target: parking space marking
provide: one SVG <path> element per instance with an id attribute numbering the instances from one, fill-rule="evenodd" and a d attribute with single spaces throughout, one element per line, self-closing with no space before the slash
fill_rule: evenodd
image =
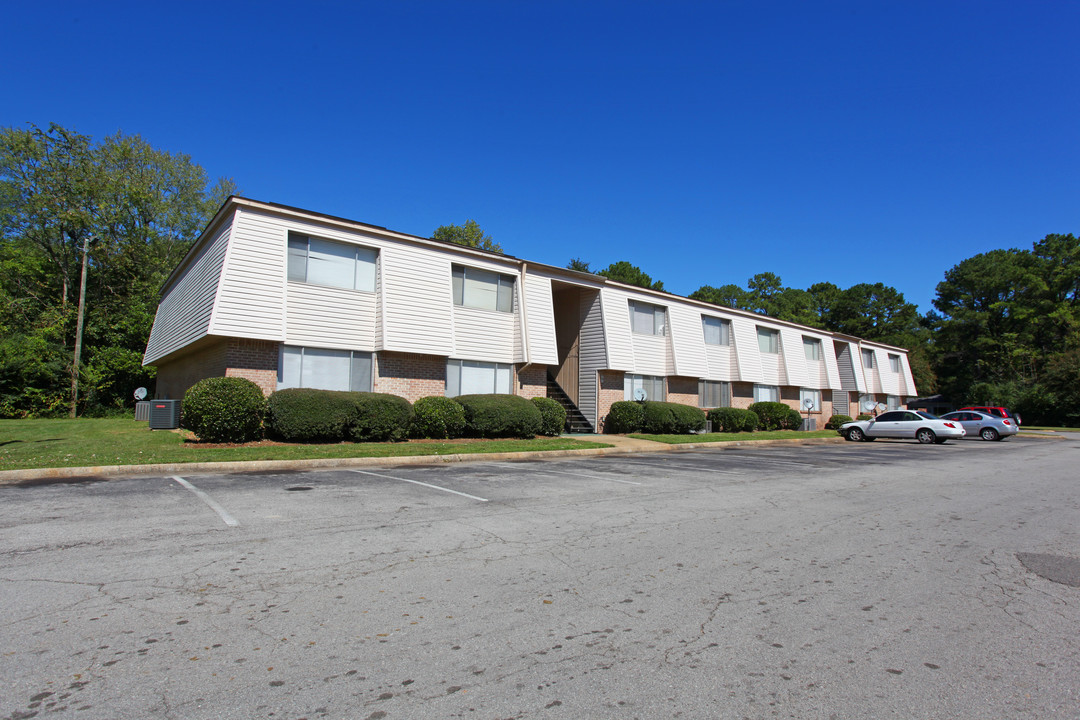
<path id="1" fill-rule="evenodd" d="M 171 476 L 171 478 L 195 495 L 219 515 L 226 525 L 233 527 L 239 526 L 239 521 L 235 518 L 219 504 L 206 493 L 194 486 L 183 478 L 178 476 Z"/>
<path id="2" fill-rule="evenodd" d="M 487 499 L 420 481 L 361 470 L 349 469 L 349 472 L 363 474 L 410 483 L 441 491 L 461 496 L 482 502 L 490 502 Z"/>
<path id="3" fill-rule="evenodd" d="M 543 473 L 567 475 L 575 477 L 583 477 L 618 483 L 640 486 L 644 483 L 636 482 L 601 476 L 593 475 L 582 473 L 576 473 L 564 471 L 552 470 L 548 468 L 542 468 L 537 471 Z M 506 463 L 490 463 L 488 464 L 515 468 L 516 470 L 524 464 Z"/>

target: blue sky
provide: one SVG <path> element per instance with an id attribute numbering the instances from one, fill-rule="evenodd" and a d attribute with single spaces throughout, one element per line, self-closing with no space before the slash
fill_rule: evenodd
<path id="1" fill-rule="evenodd" d="M 427 237 L 439 225 L 474 219 L 511 254 L 560 267 L 576 256 L 598 268 L 626 259 L 683 296 L 706 284 L 744 283 L 757 272 L 774 271 L 787 284 L 886 282 L 927 311 L 945 271 L 963 259 L 997 247 L 1026 248 L 1049 232 L 1080 233 L 1080 62 L 1076 57 L 1080 2 L 376 2 L 220 2 L 88 2 L 6 3 L 0 33 L 0 126 L 61 125 L 98 138 L 120 131 L 140 135 L 159 148 L 189 154 L 213 176 L 232 176 L 248 197 L 289 204 Z"/>

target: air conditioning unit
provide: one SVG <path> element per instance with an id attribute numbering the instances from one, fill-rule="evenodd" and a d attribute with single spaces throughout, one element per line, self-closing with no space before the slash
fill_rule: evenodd
<path id="1" fill-rule="evenodd" d="M 149 423 L 149 429 L 179 429 L 181 413 L 181 400 L 154 400 L 150 402 Z"/>

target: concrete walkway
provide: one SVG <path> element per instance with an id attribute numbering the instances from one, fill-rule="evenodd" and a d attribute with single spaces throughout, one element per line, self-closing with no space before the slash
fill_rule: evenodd
<path id="1" fill-rule="evenodd" d="M 796 438 L 791 439 L 693 443 L 673 445 L 619 435 L 568 435 L 564 436 L 608 446 L 568 450 L 385 457 L 371 458 L 332 458 L 316 459 L 154 464 L 146 465 L 114 465 L 83 467 L 42 468 L 0 471 L 0 486 L 44 483 L 79 478 L 103 478 L 111 476 L 146 476 L 297 471 L 320 469 L 414 465 L 431 465 L 466 462 L 537 460 L 600 455 L 684 451 L 705 448 L 721 450 L 747 446 L 798 445 L 843 443 L 843 438 Z"/>

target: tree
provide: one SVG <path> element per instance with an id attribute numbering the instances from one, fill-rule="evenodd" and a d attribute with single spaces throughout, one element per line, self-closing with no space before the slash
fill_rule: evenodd
<path id="1" fill-rule="evenodd" d="M 448 242 L 468 247 L 476 248 L 498 253 L 503 253 L 502 246 L 492 241 L 491 235 L 486 235 L 475 220 L 467 219 L 464 225 L 446 225 L 438 227 L 432 235 L 432 239 Z"/>
<path id="2" fill-rule="evenodd" d="M 89 256 L 83 362 L 79 370 L 79 407 L 95 412 L 124 407 L 134 386 L 150 384 L 154 371 L 141 367 L 141 358 L 154 316 L 160 285 L 225 198 L 237 192 L 231 180 L 208 181 L 205 171 L 187 156 L 156 149 L 138 136 L 115 135 L 99 142 L 53 123 L 49 128 L 0 129 L 0 328 L 6 344 L 0 351 L 0 417 L 55 414 L 63 403 L 64 373 L 75 376 L 72 352 L 83 240 L 95 237 Z"/>
<path id="3" fill-rule="evenodd" d="M 565 267 L 568 269 L 580 272 L 592 273 L 589 263 L 579 258 L 572 258 Z"/>
<path id="4" fill-rule="evenodd" d="M 738 309 L 750 309 L 750 303 L 749 294 L 736 284 L 726 284 L 718 288 L 707 285 L 700 287 L 688 296 L 689 298 Z"/>
<path id="5" fill-rule="evenodd" d="M 655 290 L 663 291 L 663 282 L 655 281 L 638 267 L 632 265 L 626 261 L 619 261 L 596 273 L 610 279 L 625 283 Z"/>

